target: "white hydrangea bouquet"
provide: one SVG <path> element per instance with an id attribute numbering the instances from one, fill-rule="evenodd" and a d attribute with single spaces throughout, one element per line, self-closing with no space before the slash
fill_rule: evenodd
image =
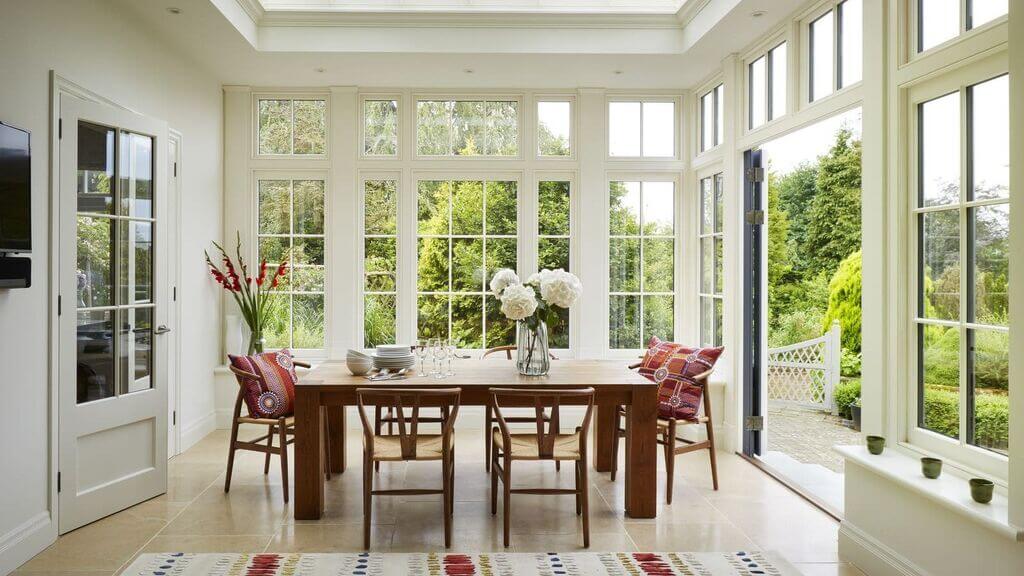
<path id="1" fill-rule="evenodd" d="M 501 303 L 500 311 L 508 318 L 517 322 L 517 367 L 523 375 L 545 375 L 550 367 L 547 326 L 556 324 L 559 320 L 558 308 L 570 308 L 582 293 L 582 284 L 577 276 L 561 269 L 543 270 L 530 276 L 524 284 L 513 270 L 501 269 L 494 274 L 489 287 Z"/>

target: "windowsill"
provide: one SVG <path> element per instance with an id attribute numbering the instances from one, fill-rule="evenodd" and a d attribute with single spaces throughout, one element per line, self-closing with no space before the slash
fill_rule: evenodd
<path id="1" fill-rule="evenodd" d="M 927 479 L 921 473 L 920 461 L 918 457 L 898 448 L 887 447 L 881 455 L 871 455 L 865 446 L 835 446 L 835 450 L 847 460 L 851 461 L 934 501 L 950 510 L 988 527 L 1012 540 L 1024 543 L 1024 530 L 1011 525 L 1008 520 L 1008 501 L 1006 496 L 997 490 L 990 504 L 981 504 L 971 500 L 968 480 L 952 471 L 946 465 L 939 479 Z"/>

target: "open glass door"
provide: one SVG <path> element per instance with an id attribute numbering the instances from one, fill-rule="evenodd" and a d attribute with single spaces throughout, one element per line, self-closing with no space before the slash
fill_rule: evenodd
<path id="1" fill-rule="evenodd" d="M 745 259 L 743 284 L 744 296 L 743 302 L 744 334 L 744 373 L 743 402 L 744 416 L 743 453 L 749 457 L 761 456 L 763 449 L 764 411 L 763 384 L 765 378 L 763 357 L 764 345 L 763 313 L 764 275 L 763 227 L 765 215 L 763 205 L 763 188 L 765 177 L 761 149 L 752 149 L 744 153 L 744 207 L 745 213 L 743 239 L 743 248 Z"/>
<path id="2" fill-rule="evenodd" d="M 166 491 L 167 441 L 167 363 L 166 292 L 165 232 L 159 221 L 165 215 L 165 175 L 157 172 L 166 165 L 166 125 L 130 112 L 61 95 L 60 114 L 59 344 L 59 530 L 64 533 Z"/>

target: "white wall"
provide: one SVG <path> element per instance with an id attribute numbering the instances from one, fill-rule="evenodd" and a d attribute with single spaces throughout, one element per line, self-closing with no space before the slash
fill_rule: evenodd
<path id="1" fill-rule="evenodd" d="M 197 439 L 214 427 L 212 372 L 220 357 L 220 297 L 206 277 L 201 250 L 222 235 L 222 100 L 219 82 L 196 63 L 183 60 L 153 32 L 100 1 L 0 0 L 0 120 L 32 131 L 33 286 L 26 290 L 0 290 L 0 398 L 4 398 L 4 416 L 0 420 L 0 574 L 8 573 L 54 539 L 56 531 L 53 496 L 54 470 L 50 470 L 51 401 L 49 375 L 49 210 L 49 75 L 50 69 L 89 90 L 143 114 L 162 119 L 183 134 L 181 279 L 178 292 L 183 303 L 182 342 L 182 404 L 179 419 L 186 440 Z"/>

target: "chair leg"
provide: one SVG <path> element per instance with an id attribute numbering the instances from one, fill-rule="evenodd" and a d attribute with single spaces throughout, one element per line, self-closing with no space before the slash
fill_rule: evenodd
<path id="1" fill-rule="evenodd" d="M 587 462 L 585 455 L 577 462 L 580 470 L 580 497 L 582 501 L 583 530 L 584 542 L 584 547 L 589 549 L 590 543 L 590 527 L 589 490 Z"/>
<path id="2" fill-rule="evenodd" d="M 268 450 L 273 447 L 273 439 L 275 431 L 275 427 L 272 425 L 268 426 L 267 442 L 267 446 Z M 265 455 L 265 460 L 264 473 L 265 475 L 269 474 L 271 455 L 269 450 Z"/>
<path id="3" fill-rule="evenodd" d="M 615 481 L 618 465 L 618 456 L 620 435 L 619 430 L 620 419 L 619 414 L 618 407 L 616 407 L 616 412 L 614 420 L 614 433 L 612 441 L 612 452 L 610 474 L 610 479 L 613 483 Z"/>
<path id="4" fill-rule="evenodd" d="M 664 451 L 666 470 L 666 498 L 667 504 L 671 504 L 673 497 L 674 470 L 675 460 L 676 430 L 676 420 L 669 420 L 669 426 L 664 436 Z"/>
<path id="5" fill-rule="evenodd" d="M 484 428 L 485 442 L 485 470 L 489 471 L 491 466 L 492 444 L 492 435 L 493 433 L 491 429 L 492 417 L 492 411 L 489 403 L 485 408 L 485 424 Z"/>
<path id="6" fill-rule="evenodd" d="M 449 512 L 451 516 L 454 516 L 454 492 L 455 482 L 456 466 L 455 451 L 453 447 L 450 457 L 451 461 L 450 466 L 450 486 L 449 495 L 450 503 Z"/>
<path id="7" fill-rule="evenodd" d="M 496 466 L 494 466 L 492 462 L 488 467 L 490 468 L 491 480 L 491 515 L 497 515 L 497 500 L 498 478 L 498 471 Z M 491 458 L 497 459 L 496 454 Z"/>
<path id="8" fill-rule="evenodd" d="M 451 467 L 451 463 L 446 458 L 442 462 L 442 484 L 444 540 L 446 549 L 451 547 L 451 525 L 452 521 L 451 510 L 451 500 L 450 498 L 452 487 L 450 483 Z"/>
<path id="9" fill-rule="evenodd" d="M 581 489 L 581 474 L 580 461 L 576 461 L 574 472 L 576 493 L 575 497 L 576 505 L 576 514 L 580 516 L 582 512 Z"/>
<path id="10" fill-rule="evenodd" d="M 230 440 L 225 484 L 224 489 L 225 493 L 229 492 L 232 476 L 234 459 L 236 450 L 235 444 L 236 446 L 239 425 L 237 420 L 233 420 L 232 425 Z"/>
<path id="11" fill-rule="evenodd" d="M 381 436 L 381 424 L 382 406 L 375 406 L 375 411 L 374 432 L 375 436 Z M 373 464 L 374 470 L 379 472 L 380 466 L 380 462 L 376 460 Z"/>
<path id="12" fill-rule="evenodd" d="M 289 479 L 288 464 L 287 441 L 287 430 L 285 418 L 279 418 L 278 431 L 280 435 L 280 453 L 282 476 L 282 484 L 284 499 L 285 503 L 289 502 Z"/>
<path id="13" fill-rule="evenodd" d="M 719 488 L 717 468 L 715 442 L 712 422 L 709 419 L 706 423 L 706 428 L 709 445 L 709 452 L 713 483 L 713 487 L 716 492 Z"/>
<path id="14" fill-rule="evenodd" d="M 363 524 L 364 532 L 364 548 L 369 550 L 370 546 L 371 531 L 372 501 L 372 490 L 373 472 L 370 460 L 364 454 L 363 465 L 363 498 L 364 520 Z"/>
<path id="15" fill-rule="evenodd" d="M 503 489 L 503 529 L 504 547 L 509 547 L 510 543 L 510 523 L 511 479 L 510 475 L 511 471 L 511 459 L 507 453 L 504 460 Z"/>

